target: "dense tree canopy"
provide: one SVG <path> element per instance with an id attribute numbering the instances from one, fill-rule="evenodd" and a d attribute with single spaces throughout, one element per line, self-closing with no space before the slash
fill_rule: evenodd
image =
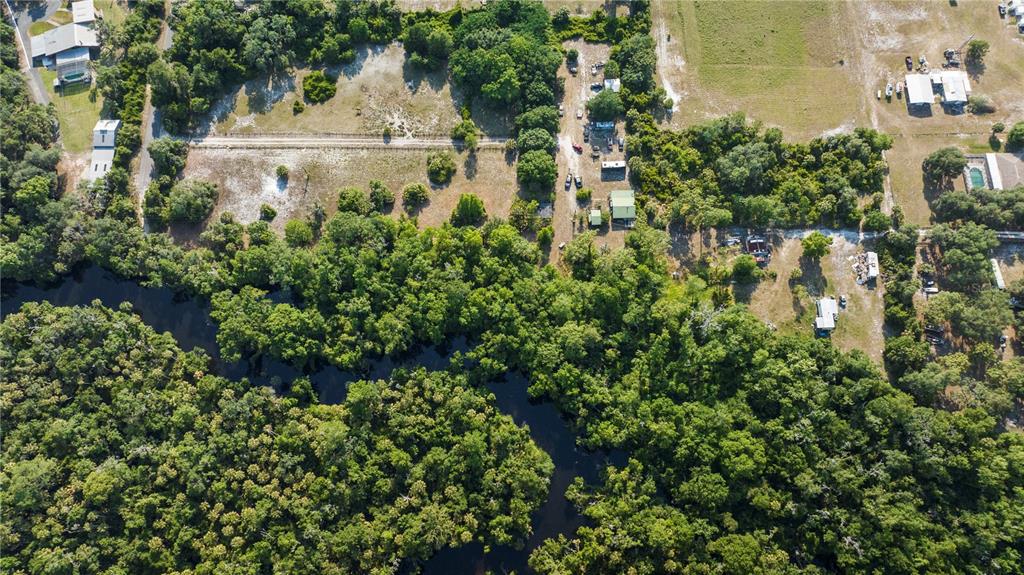
<path id="1" fill-rule="evenodd" d="M 545 496 L 552 462 L 508 416 L 497 413 L 486 394 L 468 385 L 464 376 L 420 371 L 396 374 L 391 381 L 353 383 L 344 404 L 334 406 L 317 405 L 307 380 L 292 382 L 290 395 L 278 397 L 269 389 L 208 375 L 208 359 L 201 352 L 181 352 L 169 336 L 157 334 L 130 314 L 101 307 L 63 308 L 32 304 L 5 318 L 1 327 L 5 432 L 2 499 L 6 530 L 3 562 L 7 571 L 17 572 L 45 564 L 48 573 L 83 568 L 91 572 L 205 572 L 285 570 L 291 572 L 391 573 L 403 559 L 423 560 L 441 547 L 474 541 L 511 544 L 530 532 L 530 513 Z M 46 525 L 81 525 L 71 532 Z"/>
<path id="2" fill-rule="evenodd" d="M 891 146 L 891 138 L 870 129 L 858 129 L 853 133 L 814 139 L 807 144 L 786 144 L 778 129 L 761 130 L 759 125 L 749 123 L 742 114 L 735 114 L 677 132 L 658 128 L 651 115 L 630 111 L 627 116 L 632 132 L 629 140 L 631 177 L 640 193 L 671 205 L 673 214 L 684 221 L 693 222 L 713 208 L 731 211 L 733 222 L 760 226 L 778 225 L 795 226 L 821 223 L 838 226 L 856 225 L 862 217 L 857 198 L 882 192 L 885 170 L 882 152 Z"/>

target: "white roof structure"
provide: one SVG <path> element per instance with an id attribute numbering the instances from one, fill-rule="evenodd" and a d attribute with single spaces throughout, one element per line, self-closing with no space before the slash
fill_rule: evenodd
<path id="1" fill-rule="evenodd" d="M 91 179 L 97 179 L 105 176 L 109 171 L 112 166 L 115 153 L 114 147 L 106 147 L 102 148 L 93 148 L 90 165 L 86 178 Z"/>
<path id="2" fill-rule="evenodd" d="M 866 256 L 867 270 L 867 278 L 870 280 L 878 277 L 879 273 L 878 253 L 869 250 L 865 255 Z"/>
<path id="3" fill-rule="evenodd" d="M 601 162 L 601 169 L 624 169 L 627 165 L 625 161 L 619 160 L 617 161 L 607 161 Z"/>
<path id="4" fill-rule="evenodd" d="M 997 155 L 994 153 L 986 153 L 985 156 L 986 166 L 988 171 L 992 190 L 1003 190 L 1002 174 L 999 168 Z"/>
<path id="5" fill-rule="evenodd" d="M 816 303 L 817 315 L 815 322 L 815 326 L 818 330 L 831 331 L 836 327 L 836 318 L 838 314 L 838 306 L 836 300 L 831 297 L 819 299 Z"/>
<path id="6" fill-rule="evenodd" d="M 907 100 L 909 104 L 914 105 L 926 104 L 930 105 L 934 100 L 934 95 L 932 86 L 928 75 L 922 74 L 907 74 L 905 77 L 905 82 L 907 93 Z"/>
<path id="7" fill-rule="evenodd" d="M 604 82 L 604 88 L 612 90 L 614 92 L 619 92 L 621 87 L 620 79 L 616 78 L 614 79 L 606 79 Z"/>
<path id="8" fill-rule="evenodd" d="M 1002 290 L 1006 288 L 1006 285 L 998 263 L 998 260 L 992 257 L 990 261 L 995 279 L 995 284 L 998 289 Z"/>
<path id="9" fill-rule="evenodd" d="M 95 31 L 83 25 L 71 23 L 55 28 L 43 34 L 41 42 L 36 40 L 39 36 L 33 37 L 31 42 L 32 48 L 32 57 L 51 56 L 70 49 L 78 47 L 90 48 L 99 46 L 99 42 Z"/>
<path id="10" fill-rule="evenodd" d="M 945 102 L 956 103 L 966 102 L 971 91 L 971 87 L 966 72 L 960 71 L 947 71 L 941 73 L 944 98 Z"/>
<path id="11" fill-rule="evenodd" d="M 108 147 L 113 148 L 115 144 L 116 133 L 119 128 L 121 121 L 116 119 L 110 120 L 106 120 L 100 119 L 94 127 L 93 136 L 93 147 L 96 148 Z"/>
<path id="12" fill-rule="evenodd" d="M 96 13 L 93 0 L 80 0 L 71 3 L 73 18 L 73 23 L 78 24 L 89 24 L 95 21 L 96 17 Z"/>

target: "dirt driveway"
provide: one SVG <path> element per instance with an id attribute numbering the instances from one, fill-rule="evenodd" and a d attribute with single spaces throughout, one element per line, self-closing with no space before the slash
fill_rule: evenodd
<path id="1" fill-rule="evenodd" d="M 573 77 L 563 63 L 558 76 L 564 79 L 565 92 L 563 101 L 564 115 L 560 122 L 556 160 L 559 171 L 556 183 L 556 199 L 552 226 L 555 232 L 551 256 L 554 262 L 558 257 L 558 244 L 570 241 L 577 234 L 587 229 L 586 224 L 581 225 L 579 218 L 589 212 L 592 207 L 607 206 L 608 196 L 612 190 L 630 187 L 627 181 L 601 181 L 601 161 L 625 160 L 625 152 L 619 150 L 616 144 L 609 153 L 606 143 L 608 137 L 624 137 L 624 123 L 618 122 L 613 132 L 603 132 L 585 143 L 583 130 L 589 119 L 586 114 L 586 101 L 598 92 L 590 87 L 592 83 L 603 83 L 604 77 L 600 69 L 593 75 L 592 68 L 593 64 L 607 62 L 610 52 L 610 46 L 605 44 L 592 44 L 581 41 L 568 41 L 562 45 L 567 49 L 576 49 L 579 53 L 579 72 Z M 623 246 L 626 230 L 620 228 L 610 229 L 606 226 L 599 230 L 598 245 L 614 248 Z M 582 176 L 583 186 L 592 190 L 591 202 L 585 204 L 576 202 L 576 188 L 573 184 L 566 191 L 564 183 L 567 174 Z M 591 145 L 601 142 L 598 158 L 591 157 Z M 573 143 L 583 146 L 583 154 L 573 151 Z M 577 111 L 582 111 L 583 117 L 577 119 Z"/>

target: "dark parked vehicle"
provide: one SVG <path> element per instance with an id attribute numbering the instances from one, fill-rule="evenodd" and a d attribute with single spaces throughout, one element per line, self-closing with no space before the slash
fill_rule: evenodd
<path id="1" fill-rule="evenodd" d="M 583 182 L 582 178 L 578 173 L 575 177 L 575 187 L 580 190 L 583 186 Z"/>
<path id="2" fill-rule="evenodd" d="M 599 91 L 603 89 L 603 84 L 599 82 L 595 82 L 590 85 L 590 88 L 595 91 Z"/>
<path id="3" fill-rule="evenodd" d="M 624 151 L 625 144 L 624 143 L 624 139 L 623 137 L 619 137 L 617 141 L 619 151 Z"/>
<path id="4" fill-rule="evenodd" d="M 566 191 L 570 190 L 572 182 L 572 179 L 571 174 L 567 174 L 564 186 Z"/>

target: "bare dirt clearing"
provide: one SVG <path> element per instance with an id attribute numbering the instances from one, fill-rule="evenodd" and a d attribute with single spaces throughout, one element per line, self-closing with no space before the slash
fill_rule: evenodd
<path id="1" fill-rule="evenodd" d="M 338 77 L 336 96 L 321 104 L 307 104 L 305 110 L 298 114 L 293 113 L 292 104 L 300 98 L 302 79 L 312 70 L 299 68 L 292 75 L 254 80 L 243 85 L 214 105 L 211 123 L 202 130 L 211 134 L 295 133 L 381 134 L 386 126 L 397 136 L 447 135 L 460 119 L 461 98 L 451 89 L 444 72 L 425 73 L 407 64 L 403 47 L 397 43 L 384 46 L 359 49 L 355 62 L 340 67 L 328 68 L 327 72 Z M 473 116 L 479 127 L 488 135 L 504 135 L 508 133 L 508 119 L 492 112 L 480 112 Z"/>
<path id="2" fill-rule="evenodd" d="M 192 149 L 185 171 L 185 177 L 207 179 L 220 185 L 221 195 L 213 214 L 214 219 L 224 211 L 232 212 L 239 221 L 247 223 L 259 218 L 259 206 L 266 202 L 279 211 L 273 226 L 280 231 L 288 219 L 305 217 L 317 201 L 330 213 L 335 212 L 338 189 L 351 186 L 366 190 L 370 180 L 380 179 L 396 194 L 396 202 L 392 213 L 396 218 L 402 214 L 401 189 L 412 182 L 426 183 L 426 150 L 412 149 L 362 150 L 340 149 L 272 149 L 264 150 L 212 149 Z M 485 149 L 477 152 L 473 158 L 464 153 L 456 157 L 457 171 L 450 185 L 432 188 L 430 203 L 417 213 L 419 226 L 437 226 L 447 220 L 461 193 L 474 193 L 482 198 L 489 215 L 506 217 L 517 190 L 514 167 L 507 164 L 504 151 Z M 279 181 L 273 172 L 278 165 L 288 166 L 290 175 L 287 182 Z"/>

